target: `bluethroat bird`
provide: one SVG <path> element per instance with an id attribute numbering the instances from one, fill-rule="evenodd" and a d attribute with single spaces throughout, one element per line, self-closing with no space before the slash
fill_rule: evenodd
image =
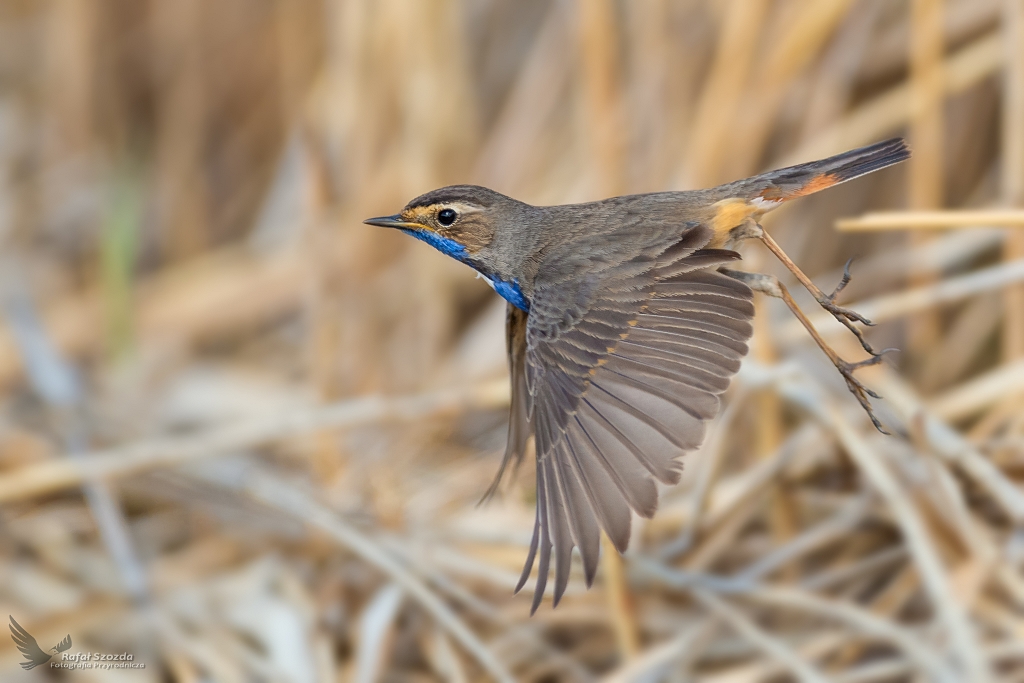
<path id="1" fill-rule="evenodd" d="M 655 482 L 678 483 L 682 456 L 702 444 L 706 422 L 718 413 L 721 395 L 746 354 L 752 330 L 752 290 L 783 298 L 832 361 L 880 431 L 867 396 L 878 397 L 853 377 L 856 368 L 881 360 L 853 322 L 871 323 L 856 313 L 835 304 L 836 295 L 849 281 L 849 267 L 835 292 L 824 294 L 801 272 L 757 222 L 760 217 L 778 205 L 906 160 L 910 153 L 902 139 L 894 139 L 818 161 L 777 170 L 709 189 L 624 196 L 584 204 L 542 207 L 529 205 L 480 186 L 460 185 L 442 188 L 413 199 L 399 214 L 365 220 L 367 224 L 399 229 L 477 270 L 507 303 L 506 337 L 512 389 L 507 449 L 489 494 L 494 492 L 509 464 L 519 465 L 525 456 L 529 436 L 535 437 L 537 506 L 533 537 L 517 591 L 526 583 L 539 554 L 538 575 L 531 613 L 540 605 L 554 553 L 556 606 L 567 585 L 573 546 L 579 547 L 588 588 L 596 575 L 602 528 L 620 553 L 628 547 L 632 512 L 651 518 L 659 501 Z M 824 342 L 777 278 L 727 268 L 740 257 L 731 247 L 746 238 L 760 239 L 796 276 L 824 307 L 856 334 L 870 359 L 849 364 Z"/>

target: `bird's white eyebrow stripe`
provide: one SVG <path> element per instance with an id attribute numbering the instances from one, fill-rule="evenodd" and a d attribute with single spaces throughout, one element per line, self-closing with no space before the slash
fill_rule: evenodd
<path id="1" fill-rule="evenodd" d="M 453 202 L 449 203 L 441 204 L 437 205 L 440 206 L 456 209 L 460 214 L 479 213 L 483 209 L 475 205 L 467 204 L 459 202 Z"/>
<path id="2" fill-rule="evenodd" d="M 427 215 L 432 215 L 444 208 L 450 208 L 455 210 L 461 215 L 477 213 L 481 212 L 483 208 L 475 205 L 458 202 L 436 202 L 429 205 L 415 207 L 407 210 L 411 215 L 415 217 Z"/>

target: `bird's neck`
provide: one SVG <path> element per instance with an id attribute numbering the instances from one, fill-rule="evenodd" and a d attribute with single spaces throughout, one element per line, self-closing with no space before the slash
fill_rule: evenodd
<path id="1" fill-rule="evenodd" d="M 529 311 L 529 303 L 516 279 L 506 280 L 485 268 L 482 264 L 475 260 L 465 246 L 456 241 L 433 232 L 408 230 L 404 231 L 418 239 L 425 242 L 446 255 L 451 257 L 474 268 L 500 296 L 513 305 L 525 311 Z"/>

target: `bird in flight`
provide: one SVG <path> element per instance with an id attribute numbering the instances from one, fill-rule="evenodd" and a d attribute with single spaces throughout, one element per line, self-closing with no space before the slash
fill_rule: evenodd
<path id="1" fill-rule="evenodd" d="M 845 379 L 847 385 L 879 430 L 885 432 L 872 411 L 869 397 L 879 397 L 854 377 L 854 370 L 882 360 L 854 323 L 872 323 L 834 300 L 849 281 L 849 264 L 836 290 L 826 295 L 794 264 L 758 222 L 765 213 L 785 203 L 903 161 L 910 155 L 903 139 L 894 139 L 818 161 L 789 167 L 709 189 L 624 196 L 583 204 L 542 207 L 529 205 L 483 187 L 467 185 L 447 186 L 411 200 L 399 214 L 365 220 L 366 224 L 399 229 L 475 269 L 507 301 L 506 338 L 512 388 L 507 449 L 488 496 L 495 491 L 509 465 L 522 463 L 530 436 L 535 437 L 537 510 L 532 540 L 517 592 L 525 585 L 539 556 L 537 581 L 531 613 L 540 605 L 554 554 L 555 606 L 568 584 L 572 547 L 579 547 L 587 587 L 596 575 L 602 529 L 620 553 L 629 545 L 632 512 L 651 518 L 659 500 L 655 481 L 677 484 L 682 472 L 681 456 L 702 444 L 706 423 L 718 413 L 721 395 L 738 369 L 752 331 L 752 290 L 783 299 Z M 772 276 L 733 270 L 736 243 L 751 238 L 761 240 L 814 296 L 818 303 L 855 334 L 870 358 L 855 364 L 842 359 L 821 337 L 781 283 Z"/>
<path id="2" fill-rule="evenodd" d="M 9 628 L 18 650 L 24 655 L 26 661 L 20 663 L 23 669 L 30 670 L 50 660 L 53 655 L 42 650 L 33 636 L 26 631 L 11 615 Z M 50 650 L 54 654 L 64 652 L 72 647 L 72 641 L 69 634 Z"/>

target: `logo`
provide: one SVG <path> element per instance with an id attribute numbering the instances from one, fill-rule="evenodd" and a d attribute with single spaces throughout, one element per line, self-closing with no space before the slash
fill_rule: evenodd
<path id="1" fill-rule="evenodd" d="M 50 660 L 53 655 L 64 652 L 72 646 L 71 635 L 67 636 L 51 649 L 52 654 L 42 651 L 34 637 L 30 634 L 11 616 L 10 621 L 10 627 L 12 638 L 18 649 L 24 656 L 26 661 L 20 663 L 23 669 L 29 670 Z"/>
<path id="2" fill-rule="evenodd" d="M 122 669 L 145 669 L 146 663 L 136 662 L 134 654 L 127 652 L 116 653 L 102 652 L 67 652 L 72 646 L 71 635 L 67 636 L 47 652 L 42 650 L 33 636 L 24 629 L 14 618 L 10 615 L 10 627 L 12 638 L 18 649 L 25 656 L 25 661 L 20 663 L 23 669 L 28 670 L 47 663 L 51 669 L 99 669 L 103 670 Z"/>

